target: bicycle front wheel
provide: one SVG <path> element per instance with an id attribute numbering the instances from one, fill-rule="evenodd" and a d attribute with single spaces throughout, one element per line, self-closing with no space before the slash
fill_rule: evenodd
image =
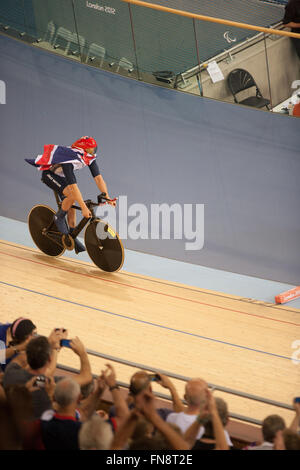
<path id="1" fill-rule="evenodd" d="M 58 230 L 54 222 L 55 211 L 50 207 L 43 205 L 36 205 L 31 210 L 28 216 L 28 225 L 31 236 L 35 244 L 41 251 L 49 256 L 56 257 L 61 256 L 65 250 L 61 240 L 61 234 Z"/>
<path id="2" fill-rule="evenodd" d="M 87 251 L 90 257 L 95 264 L 97 266 L 102 270 L 108 272 L 116 272 L 122 268 L 124 261 L 124 250 L 123 245 L 116 232 L 105 222 L 99 219 L 94 219 L 87 227 L 85 231 L 85 243 Z"/>

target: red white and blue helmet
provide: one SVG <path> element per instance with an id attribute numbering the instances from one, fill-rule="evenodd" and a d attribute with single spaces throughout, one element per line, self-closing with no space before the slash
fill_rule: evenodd
<path id="1" fill-rule="evenodd" d="M 92 137 L 86 136 L 84 136 L 74 142 L 71 146 L 73 148 L 79 148 L 84 150 L 92 148 L 94 149 L 94 153 L 98 152 L 97 151 L 97 144 L 96 140 Z"/>

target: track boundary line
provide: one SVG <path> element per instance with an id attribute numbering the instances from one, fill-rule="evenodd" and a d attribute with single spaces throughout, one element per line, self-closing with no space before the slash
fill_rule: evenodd
<path id="1" fill-rule="evenodd" d="M 109 279 L 104 279 L 97 276 L 85 273 L 79 273 L 63 267 L 55 266 L 49 264 L 34 260 L 29 260 L 25 258 L 0 251 L 0 254 L 31 263 L 41 265 L 46 267 L 63 271 L 68 272 L 72 274 L 91 278 L 105 282 L 125 287 L 134 289 L 145 292 L 162 296 L 182 301 L 190 302 L 191 303 L 232 312 L 258 318 L 264 320 L 272 321 L 283 324 L 287 324 L 295 326 L 300 326 L 300 324 L 284 320 L 276 319 L 260 315 L 244 312 L 237 310 L 225 307 L 213 305 L 208 303 L 182 297 L 164 293 L 158 292 L 153 290 L 140 287 L 134 286 L 117 281 Z"/>
<path id="2" fill-rule="evenodd" d="M 296 314 L 300 313 L 300 309 L 290 309 L 286 308 L 281 305 L 274 304 L 259 300 L 245 297 L 239 297 L 231 294 L 221 293 L 204 289 L 197 287 L 187 285 L 183 285 L 176 281 L 172 282 L 162 279 L 154 279 L 145 275 L 142 275 L 121 271 L 117 274 L 131 278 L 138 279 L 146 282 L 150 282 L 188 291 L 222 298 L 244 303 L 277 310 L 278 311 L 288 312 Z M 43 255 L 43 253 L 33 248 L 21 246 L 13 243 L 0 240 L 0 243 L 11 247 L 30 252 L 30 253 Z M 91 263 L 81 261 L 66 257 L 62 257 L 62 260 L 72 263 L 72 264 L 87 267 L 91 266 L 96 268 L 91 261 Z M 99 277 L 99 279 L 105 280 L 105 278 Z"/>
<path id="3" fill-rule="evenodd" d="M 38 295 L 62 302 L 100 312 L 113 316 L 128 320 L 133 321 L 158 328 L 190 336 L 224 345 L 253 352 L 291 361 L 291 357 L 289 357 L 265 351 L 220 340 L 213 338 L 207 337 L 193 333 L 188 332 L 151 322 L 139 319 L 118 313 L 113 312 L 95 307 L 54 296 L 42 292 L 36 291 L 2 281 L 0 281 L 0 284 L 4 285 Z M 300 359 L 296 359 L 294 360 L 300 363 Z"/>

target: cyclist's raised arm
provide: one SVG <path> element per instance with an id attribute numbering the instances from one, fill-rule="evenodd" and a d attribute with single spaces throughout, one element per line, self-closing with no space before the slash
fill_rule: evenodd
<path id="1" fill-rule="evenodd" d="M 106 193 L 106 196 L 109 200 L 110 198 L 108 191 L 107 186 L 102 176 L 103 175 L 99 175 L 94 178 L 94 179 L 98 188 L 101 192 Z"/>
<path id="2" fill-rule="evenodd" d="M 97 163 L 95 159 L 89 166 L 90 171 L 95 181 L 98 188 L 101 192 L 105 192 L 107 197 L 109 197 L 108 194 L 108 192 L 106 184 L 101 174 Z"/>
<path id="3" fill-rule="evenodd" d="M 102 192 L 106 193 L 106 197 L 109 199 L 111 199 L 108 192 L 107 186 L 101 174 L 98 166 L 95 160 L 94 160 L 89 167 L 93 177 L 99 190 Z M 115 206 L 115 202 L 109 202 L 111 205 Z"/>

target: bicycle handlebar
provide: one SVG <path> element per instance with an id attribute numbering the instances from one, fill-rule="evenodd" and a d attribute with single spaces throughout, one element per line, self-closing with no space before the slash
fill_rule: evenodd
<path id="1" fill-rule="evenodd" d="M 89 199 L 84 201 L 84 202 L 88 208 L 97 207 L 101 204 L 105 203 L 106 202 L 116 202 L 118 198 L 110 199 L 106 197 L 106 193 L 101 193 L 101 194 L 97 196 L 97 203 Z M 72 205 L 72 208 L 79 210 L 81 210 L 81 208 L 80 207 L 76 205 Z"/>
<path id="2" fill-rule="evenodd" d="M 105 194 L 104 192 L 97 196 L 97 200 L 98 202 L 96 203 L 90 200 L 88 200 L 84 201 L 86 205 L 92 207 L 96 207 L 103 203 L 108 202 L 116 202 L 118 198 L 110 199 L 106 197 L 106 192 Z"/>
<path id="3" fill-rule="evenodd" d="M 111 200 L 106 197 L 106 193 L 102 192 L 101 194 L 97 196 L 98 204 L 100 204 L 104 201 L 103 200 L 107 202 L 109 201 L 113 201 Z"/>

